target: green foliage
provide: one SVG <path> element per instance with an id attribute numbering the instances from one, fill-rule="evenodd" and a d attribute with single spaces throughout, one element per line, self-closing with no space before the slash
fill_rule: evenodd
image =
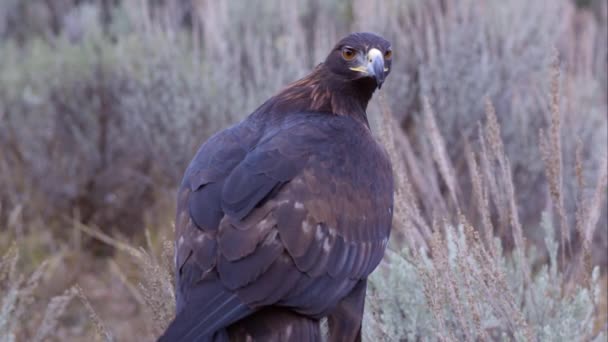
<path id="1" fill-rule="evenodd" d="M 546 220 L 543 225 L 546 234 L 546 242 L 551 254 L 550 262 L 532 274 L 528 274 L 525 266 L 520 264 L 514 255 L 522 251 L 515 250 L 507 256 L 499 253 L 496 260 L 487 253 L 483 259 L 475 252 L 486 249 L 472 236 L 468 236 L 461 225 L 458 230 L 450 226 L 445 226 L 446 240 L 439 243 L 447 252 L 447 264 L 441 264 L 444 260 L 440 258 L 430 259 L 405 250 L 399 252 L 389 251 L 379 271 L 372 275 L 364 325 L 367 341 L 408 341 L 417 340 L 430 341 L 446 339 L 453 340 L 531 340 L 544 341 L 595 340 L 600 341 L 605 338 L 603 334 L 595 335 L 593 317 L 600 304 L 598 294 L 601 289 L 598 267 L 594 268 L 589 286 L 577 286 L 568 293 L 564 293 L 565 274 L 557 269 L 557 240 L 553 237 L 554 226 Z M 527 251 L 525 261 L 529 267 L 535 260 L 535 252 Z M 500 241 L 496 240 L 496 250 L 501 250 Z M 433 291 L 425 295 L 425 288 Z"/>
<path id="2" fill-rule="evenodd" d="M 546 178 L 537 140 L 538 131 L 548 124 L 546 93 L 550 91 L 547 77 L 554 46 L 562 55 L 559 100 L 566 131 L 561 131 L 565 165 L 572 165 L 578 140 L 582 142 L 583 179 L 587 184 L 595 181 L 608 138 L 606 64 L 606 18 L 577 11 L 569 1 L 495 1 L 481 7 L 474 1 L 330 1 L 299 0 L 289 6 L 277 0 L 245 5 L 240 2 L 143 2 L 141 6 L 130 2 L 44 3 L 7 1 L 0 14 L 0 117 L 0 172 L 1 223 L 15 206 L 23 206 L 25 216 L 52 219 L 78 214 L 84 223 L 129 232 L 145 225 L 146 208 L 157 208 L 158 198 L 171 193 L 190 157 L 201 142 L 217 130 L 243 117 L 285 84 L 301 76 L 322 59 L 336 39 L 350 30 L 375 30 L 392 40 L 397 62 L 385 88 L 390 108 L 412 143 L 412 151 L 428 170 L 423 98 L 427 98 L 436 113 L 438 129 L 446 143 L 447 156 L 454 162 L 465 152 L 464 138 L 475 141 L 476 123 L 483 117 L 486 98 L 493 102 L 512 171 L 523 224 L 535 226 L 547 201 L 543 191 Z M 412 179 L 413 191 L 424 194 L 436 175 L 427 171 L 421 180 Z M 572 193 L 576 190 L 575 168 L 563 168 L 563 189 Z M 465 197 L 469 195 L 468 169 L 458 167 L 454 176 Z M 608 245 L 608 235 L 598 229 L 594 243 L 604 248 Z M 424 212 L 443 210 L 423 198 L 420 204 Z M 532 229 L 525 236 L 542 245 L 542 234 Z M 575 196 L 567 196 L 564 205 L 571 209 L 576 205 Z M 606 210 L 601 210 L 600 223 L 606 224 Z M 565 25 L 562 17 L 572 18 L 573 25 Z"/>
<path id="3" fill-rule="evenodd" d="M 2 57 L 0 65 L 0 108 L 1 118 L 0 135 L 3 147 L 1 184 L 7 191 L 1 196 L 8 206 L 26 203 L 26 214 L 56 219 L 76 209 L 84 221 L 104 226 L 117 226 L 126 232 L 134 226 L 142 226 L 141 214 L 152 201 L 153 192 L 171 191 L 199 141 L 234 119 L 226 108 L 219 108 L 210 89 L 214 84 L 204 76 L 202 62 L 188 50 L 187 43 L 161 34 L 125 34 L 115 41 L 94 28 L 95 16 L 83 9 L 82 20 L 88 23 L 81 42 L 75 44 L 66 37 L 59 37 L 51 43 L 35 39 L 22 48 L 10 43 L 0 46 Z"/>

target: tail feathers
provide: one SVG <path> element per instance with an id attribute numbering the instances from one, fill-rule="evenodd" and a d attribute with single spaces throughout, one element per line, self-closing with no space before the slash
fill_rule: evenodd
<path id="1" fill-rule="evenodd" d="M 207 284 L 203 286 L 191 290 L 186 304 L 173 321 L 158 341 L 163 342 L 194 341 L 207 342 L 223 340 L 222 336 L 226 334 L 223 329 L 234 322 L 249 315 L 254 311 L 240 301 L 237 295 L 227 290 L 220 284 Z"/>
<path id="2" fill-rule="evenodd" d="M 262 342 L 280 342 L 284 341 L 297 342 L 315 342 L 322 341 L 319 320 L 304 316 L 296 313 L 286 308 L 272 307 L 268 307 L 257 312 L 233 324 L 227 328 L 229 340 L 233 342 L 247 342 L 251 341 Z"/>

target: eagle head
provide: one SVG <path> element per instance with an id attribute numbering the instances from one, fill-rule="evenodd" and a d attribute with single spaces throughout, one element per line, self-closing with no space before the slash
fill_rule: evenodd
<path id="1" fill-rule="evenodd" d="M 346 80 L 355 82 L 373 89 L 380 88 L 391 70 L 392 56 L 392 50 L 390 42 L 383 38 L 373 33 L 352 33 L 339 41 L 331 51 L 324 62 L 330 72 Z"/>
<path id="2" fill-rule="evenodd" d="M 392 50 L 390 42 L 380 36 L 370 33 L 352 33 L 339 41 L 330 51 L 324 62 L 318 64 L 310 74 L 290 84 L 259 108 L 256 112 L 282 116 L 290 113 L 309 112 L 316 112 L 331 113 L 339 115 L 348 115 L 362 119 L 368 125 L 366 110 L 368 104 L 374 92 L 381 87 L 391 70 L 392 56 Z"/>

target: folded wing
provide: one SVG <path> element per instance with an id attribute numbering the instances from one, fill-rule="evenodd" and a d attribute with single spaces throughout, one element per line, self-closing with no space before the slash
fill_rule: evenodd
<path id="1" fill-rule="evenodd" d="M 197 157 L 189 169 L 178 202 L 176 261 L 180 274 L 178 278 L 178 317 L 167 331 L 181 331 L 198 336 L 210 336 L 263 307 L 282 306 L 309 317 L 322 317 L 376 267 L 382 257 L 390 229 L 393 181 L 389 162 L 384 152 L 375 142 L 367 129 L 348 117 L 303 114 L 296 119 L 282 123 L 277 129 L 249 139 L 250 147 L 232 135 L 207 142 L 221 145 L 206 147 L 207 158 Z M 217 298 L 221 299 L 214 303 L 214 310 L 200 303 L 199 298 Z M 199 328 L 218 317 L 222 319 L 208 328 Z"/>

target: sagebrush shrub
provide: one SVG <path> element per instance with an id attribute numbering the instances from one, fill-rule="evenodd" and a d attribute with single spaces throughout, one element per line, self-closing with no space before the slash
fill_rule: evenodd
<path id="1" fill-rule="evenodd" d="M 606 2 L 562 1 L 420 1 L 318 0 L 234 2 L 230 1 L 8 1 L 0 3 L 0 234 L 0 248 L 5 248 L 14 237 L 34 272 L 29 278 L 16 272 L 11 251 L 0 266 L 0 339 L 47 338 L 61 325 L 87 325 L 105 340 L 128 338 L 132 333 L 104 323 L 104 318 L 85 297 L 81 288 L 69 285 L 32 308 L 24 301 L 46 272 L 42 260 L 63 250 L 82 254 L 79 231 L 85 231 L 134 259 L 127 264 L 121 252 L 95 274 L 95 280 L 114 273 L 142 309 L 130 323 L 145 321 L 141 339 L 149 340 L 163 329 L 174 309 L 169 245 L 156 251 L 133 248 L 99 231 L 128 235 L 145 230 L 160 235 L 170 230 L 173 218 L 174 190 L 189 159 L 208 135 L 242 118 L 281 87 L 310 71 L 339 37 L 351 31 L 375 31 L 392 40 L 395 57 L 391 77 L 368 109 L 374 129 L 391 154 L 397 186 L 394 227 L 388 255 L 371 280 L 363 332 L 368 340 L 598 340 L 605 335 L 605 311 L 598 307 L 598 272 L 592 265 L 607 265 L 608 238 L 605 199 L 607 179 L 608 25 Z M 74 297 L 82 299 L 85 320 L 67 323 L 59 319 Z M 25 327 L 16 318 L 33 311 L 31 324 Z M 135 241 L 150 240 L 150 235 L 135 234 Z"/>

